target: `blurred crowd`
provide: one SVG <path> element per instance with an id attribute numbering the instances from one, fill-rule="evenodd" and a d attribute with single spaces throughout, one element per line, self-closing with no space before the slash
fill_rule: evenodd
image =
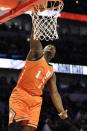
<path id="1" fill-rule="evenodd" d="M 26 56 L 28 52 L 29 48 L 29 42 L 27 45 L 27 42 L 25 38 L 21 38 L 19 35 L 19 38 L 17 34 L 17 38 L 14 34 L 15 40 L 13 41 L 14 38 L 12 39 L 7 38 L 9 37 L 5 38 L 0 38 L 0 50 L 1 48 L 0 53 L 0 57 L 2 58 L 17 59 L 25 59 Z"/>
<path id="2" fill-rule="evenodd" d="M 87 88 L 86 84 L 79 81 L 77 84 L 70 83 L 70 84 L 66 86 L 60 83 L 59 87 L 59 91 L 63 101 L 64 107 L 66 109 L 68 109 L 68 115 L 69 115 L 68 119 L 64 120 L 61 120 L 58 115 L 58 113 L 52 103 L 49 92 L 47 90 L 45 86 L 43 97 L 43 101 L 41 113 L 39 123 L 39 127 L 38 125 L 37 131 L 73 131 L 87 131 L 87 93 Z M 7 77 L 3 76 L 1 77 L 0 78 L 0 131 L 7 131 L 8 125 L 8 118 L 9 106 L 9 102 L 8 104 L 9 97 L 13 88 L 15 87 L 16 83 L 15 79 L 12 76 L 8 81 Z"/>
<path id="3" fill-rule="evenodd" d="M 13 76 L 10 80 L 9 82 L 6 77 L 2 76 L 1 78 L 0 76 L 0 131 L 7 131 L 8 125 L 8 119 L 9 105 L 9 100 L 8 102 L 9 98 L 9 97 L 13 88 L 16 84 L 15 79 L 14 81 Z"/>
<path id="4" fill-rule="evenodd" d="M 83 41 L 80 42 L 80 38 L 76 39 L 75 37 L 70 36 L 66 36 L 64 37 L 63 35 L 63 40 L 61 36 L 59 40 L 58 40 L 46 42 L 47 41 L 42 41 L 42 43 L 43 47 L 48 44 L 54 44 L 56 47 L 56 51 L 57 49 L 55 59 L 52 61 L 55 63 L 73 64 L 83 65 L 87 65 L 87 60 L 86 62 L 87 56 L 87 44 L 85 39 L 85 42 Z M 0 57 L 2 58 L 19 59 L 23 59 L 21 60 L 25 59 L 29 50 L 29 45 L 30 47 L 29 41 L 29 37 L 26 33 L 25 36 L 23 32 L 19 32 L 18 34 L 14 32 L 8 32 L 7 35 L 7 37 L 1 37 L 0 40 Z"/>

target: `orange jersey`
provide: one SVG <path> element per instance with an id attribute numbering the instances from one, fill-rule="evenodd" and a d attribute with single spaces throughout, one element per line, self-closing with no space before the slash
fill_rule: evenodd
<path id="1" fill-rule="evenodd" d="M 46 83 L 51 77 L 53 73 L 53 66 L 48 65 L 44 57 L 41 57 L 39 60 L 33 61 L 26 60 L 25 66 L 24 67 L 20 75 L 18 80 L 17 85 L 13 90 L 10 97 L 9 102 L 9 124 L 10 124 L 15 120 L 16 122 L 21 121 L 22 121 L 22 125 L 32 126 L 36 128 L 37 128 L 38 123 L 39 119 L 40 112 L 42 103 L 42 97 L 39 96 L 42 95 L 43 90 Z"/>
<path id="2" fill-rule="evenodd" d="M 24 67 L 19 77 L 18 82 L 16 88 L 20 88 L 29 93 L 30 94 L 34 95 L 38 95 L 38 96 L 42 95 L 42 90 L 43 90 L 45 85 L 50 78 L 52 77 L 53 71 L 53 66 L 47 64 L 47 63 L 44 57 L 41 57 L 39 60 L 35 61 L 30 61 L 26 59 L 26 62 Z"/>

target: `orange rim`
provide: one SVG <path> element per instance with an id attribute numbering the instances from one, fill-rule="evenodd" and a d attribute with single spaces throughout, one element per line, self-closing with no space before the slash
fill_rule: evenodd
<path id="1" fill-rule="evenodd" d="M 61 4 L 57 5 L 59 6 L 47 8 L 42 8 L 40 7 L 39 9 L 41 12 L 45 10 L 50 10 L 57 9 L 64 6 L 64 4 L 62 0 L 48 0 L 49 1 L 53 1 L 57 2 L 57 1 Z M 34 11 L 37 12 L 39 10 L 35 8 L 34 7 Z"/>

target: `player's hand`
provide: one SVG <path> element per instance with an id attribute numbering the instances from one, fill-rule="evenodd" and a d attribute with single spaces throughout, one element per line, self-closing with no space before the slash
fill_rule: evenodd
<path id="1" fill-rule="evenodd" d="M 62 112 L 58 114 L 61 119 L 65 119 L 68 118 L 67 110 L 66 110 L 62 111 Z"/>

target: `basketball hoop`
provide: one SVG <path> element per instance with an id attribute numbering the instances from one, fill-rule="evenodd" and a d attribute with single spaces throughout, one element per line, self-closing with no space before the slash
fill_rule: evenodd
<path id="1" fill-rule="evenodd" d="M 58 27 L 57 23 L 57 19 L 59 15 L 59 14 L 63 8 L 64 4 L 63 4 L 62 0 L 49 0 L 47 4 L 47 2 L 45 2 L 39 5 L 34 7 L 32 13 L 31 17 L 32 15 L 33 34 L 33 38 L 37 40 L 39 39 L 41 40 L 45 40 L 47 41 L 56 39 L 60 38 L 58 36 L 57 26 Z M 47 12 L 48 12 L 48 16 L 43 15 Z M 51 10 L 51 14 L 50 12 Z"/>
<path id="2" fill-rule="evenodd" d="M 44 2 L 43 2 L 40 4 L 34 7 L 34 12 L 41 12 L 45 10 L 56 10 L 54 9 L 59 10 L 61 11 L 63 8 L 64 4 L 62 0 L 49 0 Z M 50 5 L 49 6 L 49 4 L 50 4 Z"/>

